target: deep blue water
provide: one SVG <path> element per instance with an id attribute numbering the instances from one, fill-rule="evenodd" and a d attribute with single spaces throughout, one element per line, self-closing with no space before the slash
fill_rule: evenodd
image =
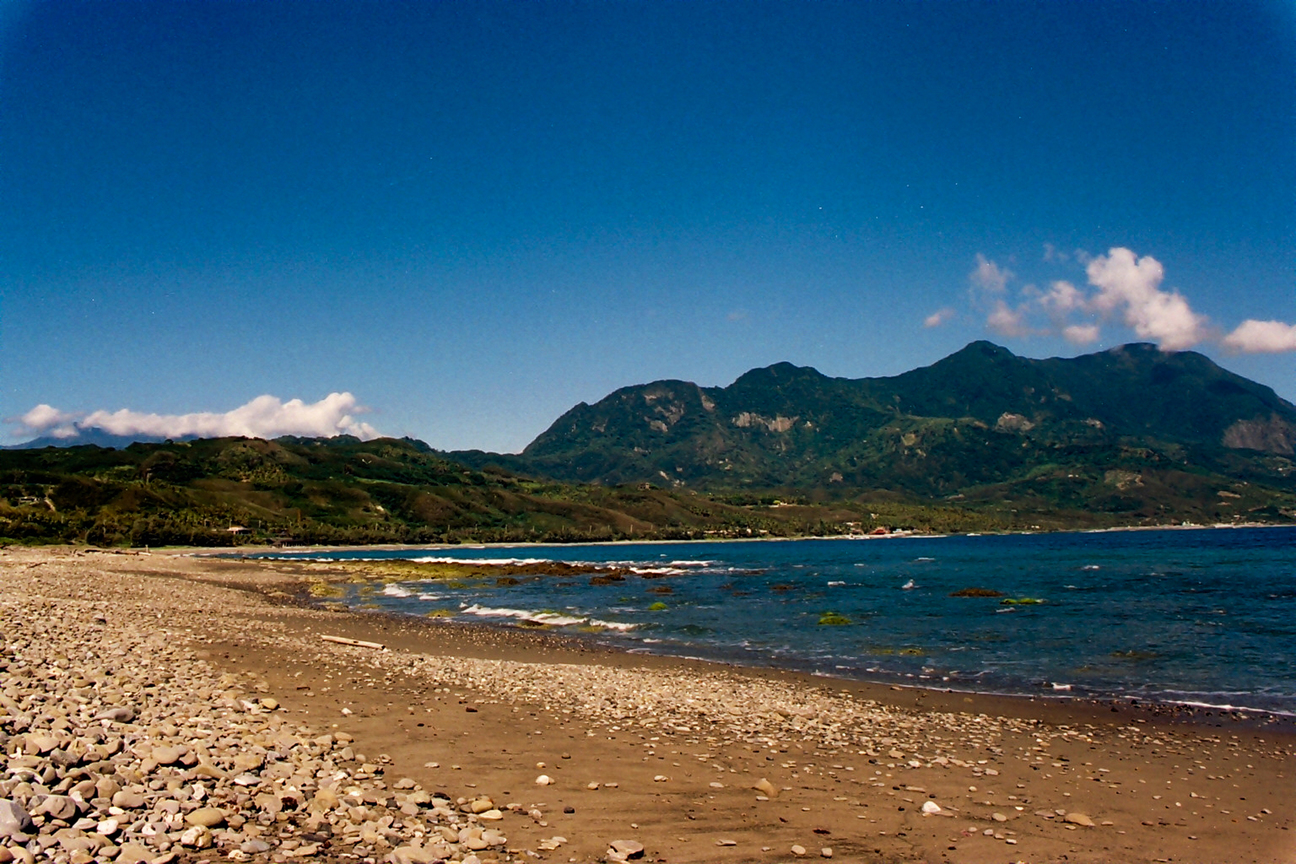
<path id="1" fill-rule="evenodd" d="M 1296 528 L 1271 528 L 756 542 L 441 548 L 397 551 L 289 552 L 270 557 L 347 558 L 540 559 L 611 564 L 667 574 L 593 586 L 588 578 L 537 577 L 503 588 L 493 578 L 463 582 L 425 581 L 349 586 L 348 602 L 412 614 L 451 611 L 458 620 L 506 623 L 542 619 L 561 629 L 624 648 L 804 670 L 838 676 L 1003 693 L 1125 696 L 1296 713 Z M 1033 598 L 1038 604 L 1005 605 L 1000 598 L 956 598 L 950 593 L 970 587 L 998 590 L 1008 599 Z M 849 624 L 820 624 L 825 612 L 846 618 Z M 667 586 L 669 595 L 648 593 Z"/>

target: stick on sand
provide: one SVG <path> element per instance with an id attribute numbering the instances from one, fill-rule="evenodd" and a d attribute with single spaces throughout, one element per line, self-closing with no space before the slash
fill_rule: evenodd
<path id="1" fill-rule="evenodd" d="M 385 646 L 379 643 L 329 635 L 321 635 L 321 639 L 325 641 L 349 646 L 385 650 Z"/>

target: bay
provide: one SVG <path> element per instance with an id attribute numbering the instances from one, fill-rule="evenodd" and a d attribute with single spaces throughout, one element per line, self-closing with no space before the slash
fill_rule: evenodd
<path id="1" fill-rule="evenodd" d="M 595 565 L 627 574 L 624 581 L 555 576 L 523 577 L 514 585 L 495 579 L 379 581 L 348 585 L 344 602 L 357 607 L 511 626 L 543 626 L 624 649 L 806 671 L 824 675 L 990 693 L 1134 698 L 1296 714 L 1296 528 L 1240 528 L 1011 535 L 492 547 L 280 551 L 263 557 L 327 560 L 397 559 L 474 561 L 543 560 Z M 954 596 L 970 588 L 1003 596 Z"/>

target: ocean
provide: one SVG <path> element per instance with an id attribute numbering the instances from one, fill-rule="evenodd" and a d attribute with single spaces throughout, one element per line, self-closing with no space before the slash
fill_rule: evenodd
<path id="1" fill-rule="evenodd" d="M 623 649 L 796 670 L 831 676 L 1001 694 L 1131 698 L 1296 715 L 1296 528 L 1238 528 L 1008 535 L 629 544 L 274 552 L 260 557 L 326 560 L 405 559 L 431 561 L 563 561 L 616 569 L 626 575 L 623 581 L 576 576 L 521 576 L 515 585 L 488 579 L 385 581 L 347 585 L 343 602 L 358 607 L 512 626 L 544 626 Z"/>

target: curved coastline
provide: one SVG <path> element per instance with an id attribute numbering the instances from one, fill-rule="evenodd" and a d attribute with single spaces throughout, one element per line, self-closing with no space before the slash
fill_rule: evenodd
<path id="1" fill-rule="evenodd" d="M 641 653 L 691 657 L 750 668 L 771 667 L 848 680 L 862 680 L 878 684 L 926 687 L 933 690 L 947 690 L 1036 699 L 1078 699 L 1175 705 L 1202 711 L 1223 712 L 1250 716 L 1265 715 L 1290 718 L 1294 712 L 1286 707 L 1291 698 L 1281 689 L 1268 696 L 1263 688 L 1256 691 L 1259 695 L 1255 699 L 1239 698 L 1230 687 L 1185 687 L 1173 676 L 1161 680 L 1154 676 L 1141 686 L 1136 675 L 1120 672 L 1121 676 L 1107 680 L 1097 678 L 1058 677 L 1063 668 L 1052 669 L 1053 674 L 1040 674 L 1043 668 L 1014 670 L 1011 665 L 997 664 L 987 655 L 990 666 L 963 668 L 957 658 L 974 656 L 956 653 L 947 655 L 944 672 L 938 662 L 935 669 L 918 667 L 913 664 L 895 663 L 880 655 L 876 661 L 863 654 L 853 656 L 848 652 L 835 656 L 806 650 L 779 648 L 780 642 L 768 643 L 766 648 L 746 647 L 746 641 L 733 642 L 741 633 L 727 634 L 726 640 L 710 644 L 691 638 L 673 640 L 669 635 L 647 637 L 644 630 L 645 639 L 633 642 L 615 633 L 605 635 L 571 632 L 573 637 L 637 654 Z M 542 550 L 548 553 L 573 551 L 565 557 L 549 559 L 562 562 L 562 566 L 578 566 L 590 568 L 590 573 L 609 568 L 618 568 L 628 576 L 639 575 L 641 568 L 652 561 L 623 561 L 603 560 L 591 556 L 587 561 L 571 544 L 537 545 L 483 545 L 469 547 L 393 547 L 383 550 L 389 554 L 371 558 L 366 552 L 381 551 L 358 546 L 345 549 L 276 550 L 262 549 L 248 551 L 249 556 L 265 555 L 287 562 L 344 563 L 359 570 L 365 561 L 381 565 L 392 561 L 390 554 L 412 557 L 426 552 L 433 556 L 445 552 L 445 557 L 428 557 L 429 561 L 450 561 L 465 566 L 480 564 L 489 566 L 545 562 L 529 556 Z M 474 622 L 487 626 L 515 626 L 520 622 L 507 619 L 522 619 L 523 626 L 553 623 L 555 610 L 563 610 L 560 623 L 579 625 L 588 623 L 591 615 L 605 620 L 612 607 L 600 607 L 592 595 L 587 603 L 570 594 L 540 599 L 533 595 L 513 596 L 513 589 L 503 588 L 484 597 L 485 590 L 464 595 L 464 604 L 470 605 L 474 615 L 490 616 L 492 606 L 505 620 L 497 622 L 487 616 Z M 389 586 L 386 593 L 403 595 L 411 588 L 418 594 L 418 585 L 435 586 L 437 576 L 421 580 L 415 572 L 401 578 L 397 573 L 383 571 L 382 578 L 386 581 L 406 581 L 404 589 Z M 487 561 L 472 557 L 458 558 L 455 553 L 478 553 L 487 549 L 512 551 L 514 558 Z M 1133 663 L 1140 660 L 1141 645 L 1116 645 L 1122 650 L 1111 655 L 1118 662 Z M 456 594 L 433 590 L 426 596 L 421 598 L 430 609 L 436 600 L 453 603 Z M 413 608 L 418 605 L 414 600 L 393 601 L 391 597 L 378 597 L 376 601 L 404 607 L 413 615 L 422 614 Z M 644 618 L 641 610 L 622 620 L 646 622 L 641 626 L 655 627 L 666 618 Z M 676 600 L 666 597 L 647 600 L 661 599 L 690 605 L 695 602 L 704 602 L 685 590 Z M 700 562 L 740 567 L 751 566 L 751 560 L 728 559 L 720 562 Z M 488 585 L 491 575 L 509 575 L 488 570 L 473 574 L 470 580 L 482 580 Z M 696 544 L 634 544 L 652 548 L 671 545 L 681 548 L 680 555 L 688 555 L 684 550 Z M 628 544 L 578 544 L 576 548 L 606 548 L 629 545 Z M 648 593 L 671 593 L 668 588 L 647 588 Z M 805 542 L 831 543 L 827 538 L 808 538 Z M 540 610 L 527 622 L 526 609 Z M 435 612 L 447 615 L 456 614 L 452 608 Z M 627 585 L 626 591 L 634 595 L 639 590 Z M 785 590 L 791 586 L 773 585 L 774 590 Z M 1079 569 L 1098 571 L 1097 564 Z M 679 591 L 679 582 L 652 583 L 665 585 L 674 584 Z M 339 553 L 349 556 L 342 562 L 336 557 Z M 1105 654 L 1097 654 L 1097 660 L 1107 659 Z M 810 590 L 807 583 L 796 590 Z M 1262 685 L 1267 682 L 1261 677 L 1255 683 Z M 560 605 L 569 601 L 577 604 L 573 606 Z M 846 584 L 829 581 L 829 586 Z M 803 541 L 775 541 L 791 544 Z M 619 630 L 627 626 L 614 622 Z M 927 557 L 915 561 L 931 562 Z M 1078 537 L 1090 532 L 1075 532 Z M 925 649 L 928 643 L 917 642 Z M 1123 660 L 1127 655 L 1136 659 Z M 1022 648 L 1029 650 L 1029 642 Z"/>
<path id="2" fill-rule="evenodd" d="M 144 638 L 183 661 L 186 674 L 172 675 L 146 654 L 121 655 L 149 685 L 135 694 L 145 715 L 202 702 L 217 712 L 189 733 L 189 720 L 124 728 L 129 765 L 157 749 L 156 734 L 206 754 L 211 733 L 255 735 L 243 747 L 267 749 L 264 778 L 244 774 L 241 782 L 270 783 L 283 752 L 332 737 L 333 769 L 291 783 L 326 809 L 282 810 L 290 822 L 257 815 L 282 797 L 243 794 L 226 778 L 209 781 L 227 824 L 209 835 L 223 857 L 247 844 L 251 861 L 296 847 L 307 834 L 313 861 L 422 860 L 431 821 L 471 818 L 473 806 L 497 805 L 500 861 L 528 860 L 560 845 L 563 857 L 600 860 L 613 840 L 641 841 L 653 858 L 712 862 L 783 861 L 790 846 L 829 848 L 844 860 L 1045 860 L 1151 862 L 1153 856 L 1202 861 L 1276 861 L 1289 850 L 1296 802 L 1274 794 L 1296 766 L 1296 736 L 1290 730 L 1168 708 L 960 694 L 618 651 L 560 634 L 319 608 L 308 595 L 299 564 L 49 549 L 0 552 L 3 625 L 31 631 L 47 608 L 63 630 L 81 628 L 89 643 L 59 647 L 56 663 L 29 665 L 30 675 L 71 682 L 100 675 L 93 663 L 123 646 L 122 637 Z M 138 836 L 133 823 L 118 842 L 180 842 L 181 831 Z M 45 702 L 47 715 L 76 717 L 80 706 Z M 14 662 L 37 651 L 20 637 L 10 645 Z M 167 796 L 169 769 L 145 758 Z M 363 826 L 383 812 L 392 817 L 381 832 Z"/>

